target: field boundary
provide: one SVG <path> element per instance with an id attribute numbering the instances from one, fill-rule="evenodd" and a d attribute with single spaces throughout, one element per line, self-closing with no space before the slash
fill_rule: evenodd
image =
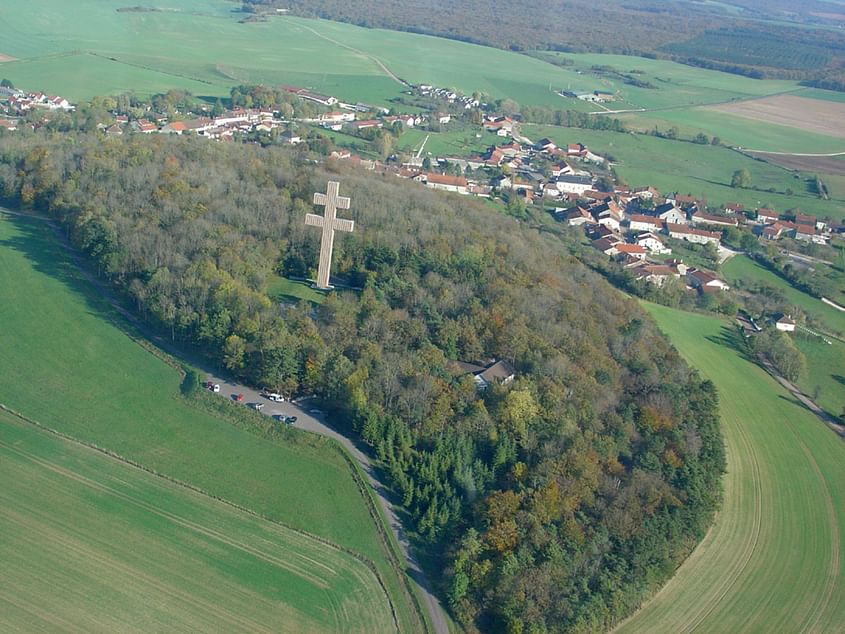
<path id="1" fill-rule="evenodd" d="M 96 452 L 122 464 L 138 469 L 155 477 L 192 492 L 216 501 L 236 510 L 316 541 L 328 547 L 351 556 L 367 567 L 374 575 L 387 600 L 396 631 L 400 631 L 398 616 L 394 605 L 385 583 L 374 563 L 367 557 L 350 549 L 334 543 L 324 538 L 291 526 L 204 490 L 196 486 L 164 474 L 98 445 L 80 440 L 37 421 L 0 403 L 0 409 L 21 421 L 42 431 L 55 436 L 73 444 Z"/>

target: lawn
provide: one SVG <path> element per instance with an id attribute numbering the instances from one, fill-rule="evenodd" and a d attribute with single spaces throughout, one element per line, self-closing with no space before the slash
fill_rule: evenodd
<path id="1" fill-rule="evenodd" d="M 319 536 L 372 559 L 384 577 L 406 629 L 414 629 L 411 610 L 402 599 L 399 580 L 391 571 L 379 536 L 339 448 L 328 440 L 304 433 L 288 433 L 279 438 L 262 437 L 202 411 L 179 397 L 180 373 L 128 337 L 122 319 L 103 302 L 70 261 L 46 226 L 38 221 L 0 214 L 0 399 L 0 403 L 82 441 L 94 443 L 144 465 L 291 526 Z"/>
<path id="2" fill-rule="evenodd" d="M 267 282 L 267 295 L 272 299 L 278 302 L 297 303 L 302 300 L 315 304 L 319 304 L 324 301 L 326 294 L 313 288 L 309 283 L 292 280 L 279 276 L 274 276 Z"/>
<path id="3" fill-rule="evenodd" d="M 327 631 L 367 632 L 395 630 L 388 600 L 374 573 L 361 561 L 342 550 L 240 510 L 42 430 L 0 411 L 0 531 L 0 555 L 6 587 L 0 593 L 0 628 L 4 631 L 185 631 L 304 632 Z"/>
<path id="4" fill-rule="evenodd" d="M 445 132 L 429 132 L 425 130 L 412 128 L 405 131 L 398 140 L 397 148 L 404 151 L 416 153 L 425 140 L 423 157 L 430 155 L 434 157 L 459 156 L 466 156 L 481 153 L 492 145 L 499 145 L 508 140 L 491 133 L 484 131 L 477 127 L 468 126 L 457 124 L 450 124 Z"/>
<path id="5" fill-rule="evenodd" d="M 820 338 L 805 334 L 800 334 L 794 337 L 796 345 L 806 356 L 808 364 L 808 371 L 798 380 L 799 387 L 819 405 L 832 415 L 837 416 L 842 414 L 845 407 L 845 343 L 835 339 L 828 339 L 829 344 Z"/>
<path id="6" fill-rule="evenodd" d="M 653 305 L 645 305 L 687 361 L 718 387 L 729 470 L 724 480 L 725 500 L 711 531 L 664 588 L 633 617 L 617 628 L 618 632 L 674 633 L 684 631 L 721 632 L 818 632 L 841 631 L 845 618 L 845 556 L 845 443 L 787 394 L 760 368 L 736 352 L 733 328 L 718 319 Z"/>
<path id="7" fill-rule="evenodd" d="M 722 265 L 721 270 L 726 279 L 735 285 L 739 281 L 753 281 L 763 282 L 782 291 L 789 302 L 800 308 L 807 314 L 824 324 L 828 330 L 845 336 L 845 312 L 839 311 L 815 298 L 795 288 L 784 279 L 745 256 L 741 255 L 732 258 Z"/>
<path id="8" fill-rule="evenodd" d="M 546 125 L 522 125 L 523 133 L 534 141 L 547 136 L 560 146 L 569 143 L 582 142 L 598 153 L 612 156 L 616 162 L 616 171 L 631 186 L 652 185 L 664 192 L 676 192 L 702 197 L 712 206 L 727 202 L 739 202 L 752 209 L 762 205 L 783 211 L 797 207 L 809 213 L 825 216 L 845 217 L 845 200 L 824 201 L 808 191 L 806 180 L 783 168 L 750 158 L 727 148 L 669 140 L 646 135 L 578 129 Z M 775 193 L 729 187 L 734 171 L 744 168 L 751 172 L 753 185 L 761 190 L 776 189 Z M 786 189 L 793 189 L 793 195 L 786 195 Z"/>

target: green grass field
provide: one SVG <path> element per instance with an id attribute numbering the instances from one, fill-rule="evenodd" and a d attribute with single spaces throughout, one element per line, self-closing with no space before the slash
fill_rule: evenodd
<path id="1" fill-rule="evenodd" d="M 845 198 L 825 201 L 807 191 L 807 182 L 783 168 L 750 158 L 727 148 L 674 141 L 651 136 L 604 131 L 586 130 L 543 125 L 522 125 L 523 133 L 533 140 L 548 136 L 559 145 L 582 142 L 598 153 L 614 157 L 618 174 L 632 186 L 652 185 L 664 192 L 677 192 L 706 198 L 708 204 L 716 205 L 726 202 L 738 202 L 752 209 L 764 205 L 781 211 L 797 207 L 809 213 L 825 216 L 845 217 Z M 747 168 L 752 175 L 753 184 L 761 190 L 775 188 L 776 193 L 729 187 L 733 171 Z M 793 195 L 786 195 L 786 189 L 793 189 Z"/>
<path id="2" fill-rule="evenodd" d="M 746 256 L 741 255 L 732 258 L 722 265 L 721 270 L 726 279 L 734 284 L 738 281 L 753 281 L 763 282 L 782 291 L 789 302 L 800 308 L 807 314 L 824 324 L 828 330 L 845 336 L 845 314 L 825 304 L 819 300 L 795 288 L 784 279 L 753 261 Z"/>
<path id="3" fill-rule="evenodd" d="M 126 335 L 122 321 L 82 277 L 43 222 L 0 213 L 0 402 L 47 426 L 108 449 L 144 465 L 291 526 L 315 534 L 372 559 L 384 578 L 406 630 L 416 629 L 411 609 L 402 598 L 400 581 L 390 568 L 379 536 L 340 450 L 331 441 L 304 433 L 287 433 L 278 438 L 262 437 L 194 407 L 179 396 L 180 374 Z"/>
<path id="4" fill-rule="evenodd" d="M 152 631 L 303 632 L 328 631 L 365 632 L 392 631 L 395 627 L 387 598 L 370 568 L 352 556 L 309 537 L 234 508 L 32 426 L 0 410 L 0 533 L 0 558 L 3 562 L 4 587 L 0 592 L 0 628 L 4 631 Z"/>
<path id="5" fill-rule="evenodd" d="M 430 154 L 435 157 L 456 156 L 467 156 L 473 153 L 481 153 L 492 145 L 500 145 L 508 140 L 475 127 L 456 125 L 455 123 L 454 128 L 438 133 L 414 128 L 404 131 L 397 143 L 397 148 L 407 152 L 417 152 L 427 137 L 422 156 L 424 157 Z"/>
<path id="6" fill-rule="evenodd" d="M 663 131 L 677 125 L 682 137 L 691 138 L 700 132 L 713 136 L 719 136 L 723 144 L 753 150 L 776 152 L 815 153 L 833 153 L 845 151 L 845 140 L 810 132 L 787 126 L 753 120 L 699 107 L 617 115 L 631 128 L 638 130 L 651 130 L 656 126 Z"/>
<path id="7" fill-rule="evenodd" d="M 652 305 L 645 305 L 684 357 L 718 388 L 728 461 L 724 503 L 710 532 L 665 587 L 634 616 L 615 630 L 620 633 L 735 632 L 842 632 L 845 621 L 845 556 L 845 443 L 787 394 L 759 367 L 742 357 L 734 348 L 733 329 L 719 319 Z"/>
<path id="8" fill-rule="evenodd" d="M 559 97 L 554 90 L 588 91 L 601 88 L 622 90 L 627 103 L 635 107 L 671 107 L 772 94 L 799 88 L 795 82 L 753 80 L 661 61 L 605 55 L 566 55 L 577 60 L 576 66 L 564 68 L 517 53 L 433 37 L 382 30 L 372 30 L 334 22 L 274 16 L 265 22 L 238 24 L 243 15 L 229 0 L 186 0 L 177 7 L 151 12 L 117 12 L 128 4 L 123 0 L 82 0 L 71 5 L 61 0 L 34 0 L 29 3 L 13 3 L 0 13 L 0 28 L 5 34 L 0 52 L 22 60 L 3 64 L 3 73 L 18 84 L 78 98 L 135 88 L 139 95 L 184 85 L 200 95 L 224 95 L 232 85 L 241 83 L 298 84 L 338 95 L 346 100 L 384 103 L 403 89 L 383 68 L 408 81 L 455 88 L 468 94 L 479 90 L 495 98 L 510 98 L 522 104 L 579 109 L 596 109 L 591 105 Z M 645 78 L 659 86 L 657 90 L 636 88 L 577 71 L 593 64 L 610 64 L 622 71 L 641 70 Z M 53 59 L 50 55 L 78 53 L 78 55 Z M 84 52 L 103 55 L 99 61 Z M 77 80 L 84 75 L 91 81 Z"/>
<path id="9" fill-rule="evenodd" d="M 319 304 L 324 301 L 326 294 L 311 287 L 308 283 L 295 281 L 279 276 L 274 276 L 268 280 L 267 287 L 267 295 L 272 299 L 279 302 L 294 303 L 304 300 L 314 304 Z"/>
<path id="10" fill-rule="evenodd" d="M 586 90 L 603 90 L 618 94 L 619 101 L 605 104 L 609 109 L 640 108 L 653 109 L 723 102 L 738 98 L 749 98 L 799 90 L 798 82 L 781 80 L 750 80 L 744 77 L 667 61 L 620 55 L 600 54 L 580 54 L 543 52 L 543 55 L 568 59 L 574 61 L 570 68 L 582 71 L 581 83 L 571 88 L 575 92 Z M 594 66 L 609 66 L 619 73 L 630 74 L 638 80 L 651 83 L 655 88 L 644 88 L 627 84 L 618 76 L 596 73 L 590 69 Z"/>
<path id="11" fill-rule="evenodd" d="M 796 345 L 804 354 L 808 361 L 808 371 L 798 381 L 799 387 L 819 405 L 833 416 L 841 415 L 845 406 L 845 343 L 835 339 L 828 339 L 829 344 L 819 338 L 804 334 L 800 334 L 794 338 Z"/>

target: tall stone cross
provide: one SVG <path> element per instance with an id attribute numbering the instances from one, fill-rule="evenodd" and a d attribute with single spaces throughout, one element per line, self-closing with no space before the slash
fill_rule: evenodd
<path id="1" fill-rule="evenodd" d="M 306 225 L 322 227 L 322 233 L 317 282 L 316 287 L 320 289 L 330 289 L 330 274 L 334 234 L 335 230 L 350 232 L 354 231 L 354 221 L 335 217 L 337 209 L 348 209 L 350 205 L 350 198 L 338 196 L 339 183 L 334 181 L 328 181 L 327 194 L 315 193 L 313 201 L 315 205 L 325 206 L 325 215 L 306 214 Z"/>

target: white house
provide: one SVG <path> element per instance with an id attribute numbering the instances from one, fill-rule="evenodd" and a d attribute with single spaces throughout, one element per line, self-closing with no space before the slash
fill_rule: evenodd
<path id="1" fill-rule="evenodd" d="M 697 212 L 692 215 L 692 224 L 695 226 L 707 225 L 724 226 L 738 226 L 738 220 L 734 217 L 718 216 Z"/>
<path id="2" fill-rule="evenodd" d="M 667 203 L 657 207 L 655 210 L 655 215 L 660 219 L 666 223 L 679 224 L 686 224 L 688 223 L 686 214 L 672 203 Z"/>
<path id="3" fill-rule="evenodd" d="M 581 195 L 592 188 L 593 181 L 591 177 L 570 175 L 563 175 L 558 177 L 555 186 L 556 190 L 566 193 Z"/>
<path id="4" fill-rule="evenodd" d="M 784 315 L 777 320 L 775 324 L 776 329 L 780 331 L 787 332 L 792 332 L 796 330 L 796 325 L 794 321 L 790 318 Z"/>
<path id="5" fill-rule="evenodd" d="M 477 389 L 483 390 L 495 383 L 502 384 L 507 384 L 513 381 L 515 377 L 515 370 L 506 360 L 500 360 L 489 365 L 483 370 L 475 374 L 474 378 Z"/>
<path id="6" fill-rule="evenodd" d="M 671 248 L 666 247 L 658 237 L 654 233 L 646 232 L 638 235 L 635 240 L 637 244 L 645 248 L 650 252 L 660 254 L 671 254 Z"/>
<path id="7" fill-rule="evenodd" d="M 462 177 L 437 174 L 438 173 L 429 173 L 424 175 L 426 186 L 434 189 L 459 193 L 460 194 L 467 194 L 467 187 L 468 183 L 466 178 Z"/>
<path id="8" fill-rule="evenodd" d="M 662 230 L 664 225 L 663 221 L 656 217 L 652 216 L 637 214 L 631 214 L 629 217 L 629 227 L 631 231 L 657 231 Z"/>
<path id="9" fill-rule="evenodd" d="M 721 233 L 692 228 L 686 225 L 667 223 L 667 231 L 672 238 L 684 240 L 692 243 L 701 244 L 712 243 L 718 245 L 721 238 Z"/>

